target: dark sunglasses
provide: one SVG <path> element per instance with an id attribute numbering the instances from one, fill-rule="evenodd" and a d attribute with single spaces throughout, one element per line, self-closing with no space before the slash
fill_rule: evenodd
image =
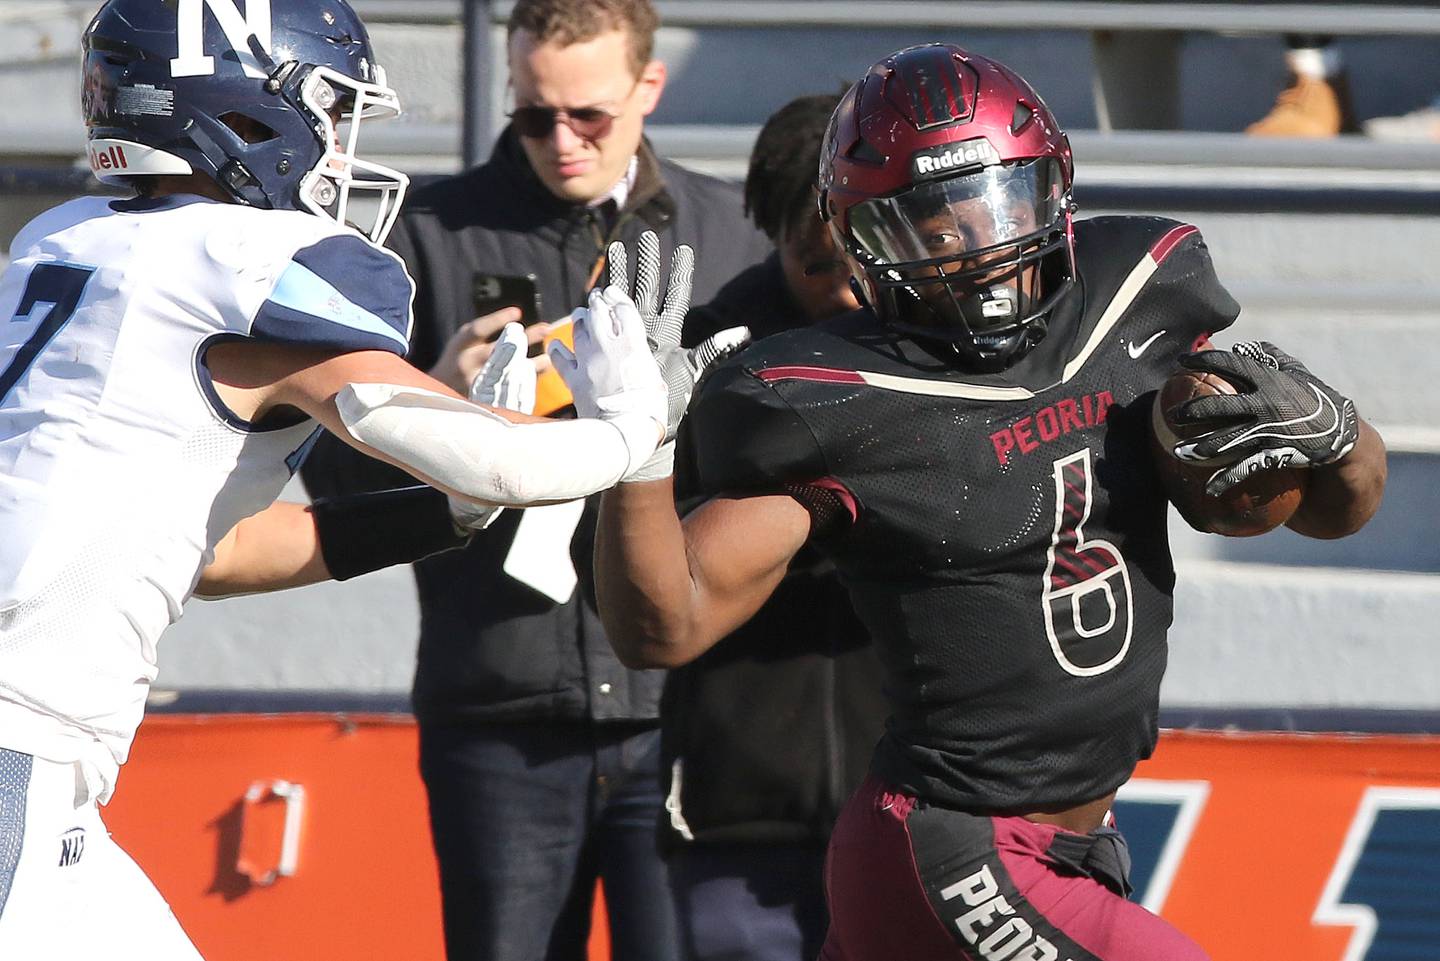
<path id="1" fill-rule="evenodd" d="M 516 107 L 509 115 L 512 124 L 519 135 L 529 138 L 543 138 L 550 135 L 557 123 L 563 123 L 580 138 L 592 141 L 602 139 L 608 135 L 617 116 L 600 107 L 583 107 L 570 109 L 539 106 Z"/>

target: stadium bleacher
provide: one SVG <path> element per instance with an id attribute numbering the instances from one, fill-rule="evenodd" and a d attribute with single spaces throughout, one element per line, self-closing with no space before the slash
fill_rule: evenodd
<path id="1" fill-rule="evenodd" d="M 662 0 L 659 51 L 670 67 L 671 85 L 649 131 L 661 152 L 706 171 L 738 178 L 759 125 L 769 111 L 799 93 L 837 88 L 888 49 L 928 39 L 954 40 L 1010 62 L 1030 79 L 1073 134 L 1082 214 L 1147 211 L 1200 225 L 1222 276 L 1244 306 L 1239 334 L 1285 344 L 1354 399 L 1390 446 L 1390 481 L 1382 511 L 1359 536 L 1321 544 L 1281 531 L 1258 539 L 1232 540 L 1195 534 L 1175 518 L 1171 533 L 1181 578 L 1161 717 L 1173 726 L 1440 732 L 1440 390 L 1440 144 L 1393 144 L 1351 135 L 1325 141 L 1256 141 L 1237 132 L 1265 111 L 1283 80 L 1280 34 L 1296 28 L 1336 34 L 1345 51 L 1359 115 L 1396 114 L 1440 93 L 1440 4 L 870 0 Z M 411 678 L 418 611 L 407 570 L 394 570 L 277 595 L 189 605 L 184 619 L 165 637 L 155 710 L 403 710 Z M 456 170 L 466 155 L 485 150 L 504 113 L 503 70 L 489 69 L 503 53 L 503 2 L 470 16 L 493 26 L 469 46 L 490 57 L 474 99 L 463 97 L 466 7 L 461 0 L 358 0 L 409 115 L 374 132 L 386 161 L 418 174 Z M 94 0 L 6 0 L 0 4 L 0 86 L 11 94 L 0 127 L 0 251 L 26 218 L 76 191 L 94 189 L 83 166 L 75 45 Z"/>
<path id="2" fill-rule="evenodd" d="M 1394 453 L 1390 493 L 1377 521 L 1357 538 L 1320 546 L 1283 533 L 1251 542 L 1223 541 L 1176 529 L 1177 552 L 1192 577 L 1183 591 L 1168 698 L 1178 706 L 1295 702 L 1296 706 L 1416 708 L 1440 702 L 1440 679 L 1427 630 L 1440 614 L 1440 589 L 1412 579 L 1440 568 L 1433 541 L 1411 519 L 1436 516 L 1440 453 L 1440 386 L 1431 352 L 1440 301 L 1440 263 L 1424 252 L 1440 249 L 1440 145 L 1378 143 L 1359 136 L 1322 141 L 1264 141 L 1234 133 L 1263 111 L 1282 77 L 1279 32 L 1298 23 L 1342 37 L 1360 113 L 1399 112 L 1440 91 L 1440 63 L 1423 54 L 1440 29 L 1436 5 L 1111 2 L 1015 2 L 670 0 L 659 4 L 664 22 L 657 51 L 671 65 L 671 85 L 650 130 L 664 153 L 720 175 L 739 177 L 758 125 L 770 108 L 803 91 L 837 86 L 872 60 L 876 50 L 943 35 L 1010 61 L 1027 74 L 1074 133 L 1082 213 L 1145 210 L 1194 220 L 1208 236 L 1223 275 L 1246 306 L 1245 331 L 1305 346 L 1304 355 L 1357 397 L 1365 413 L 1382 428 Z M 250 686 L 403 694 L 409 679 L 409 647 L 416 611 L 405 571 L 372 575 L 371 583 L 318 587 L 291 596 L 196 605 L 176 630 L 160 683 L 180 689 Z M 0 84 L 25 91 L 0 124 L 0 246 L 33 213 L 80 189 L 94 189 L 82 166 L 73 44 L 92 7 L 90 0 L 37 0 L 0 6 Z M 415 174 L 454 170 L 464 155 L 467 110 L 487 121 L 477 140 L 485 144 L 503 115 L 504 84 L 493 69 L 469 108 L 462 95 L 465 9 L 460 0 L 358 0 L 409 110 L 405 119 L 375 128 L 374 146 Z M 1188 643 L 1189 617 L 1209 608 L 1244 613 L 1250 594 L 1293 633 L 1274 641 L 1278 661 L 1295 637 L 1336 649 L 1369 644 L 1393 653 L 1367 668 L 1370 684 L 1326 685 L 1321 669 L 1283 672 L 1296 691 L 1268 687 L 1251 695 L 1230 683 L 1236 675 L 1208 646 Z M 1117 37 L 1154 39 L 1166 36 L 1167 129 L 1121 129 L 1112 80 L 1156 67 L 1153 57 L 1127 64 Z M 1370 595 L 1407 597 L 1378 622 L 1324 578 Z M 493 27 L 475 46 L 500 57 L 507 3 L 494 3 L 482 15 Z M 319 654 L 338 633 L 365 651 L 346 668 Z M 304 626 L 318 653 L 278 641 L 266 624 Z M 1279 593 L 1258 586 L 1262 575 L 1286 586 Z"/>
<path id="3" fill-rule="evenodd" d="M 955 38 L 1017 64 L 1074 132 L 1082 213 L 1147 210 L 1195 221 L 1208 237 L 1223 275 L 1246 307 L 1244 333 L 1304 346 L 1303 355 L 1355 396 L 1393 450 L 1390 492 L 1377 520 L 1359 537 L 1318 545 L 1283 532 L 1254 541 L 1226 541 L 1177 528 L 1174 539 L 1184 574 L 1166 704 L 1181 707 L 1421 708 L 1440 703 L 1440 678 L 1430 625 L 1440 619 L 1440 587 L 1424 576 L 1440 568 L 1434 541 L 1413 519 L 1438 516 L 1440 382 L 1431 350 L 1440 302 L 1440 246 L 1440 145 L 1402 145 L 1346 136 L 1328 141 L 1263 141 L 1234 133 L 1265 109 L 1282 79 L 1279 32 L 1299 22 L 1342 35 L 1360 113 L 1398 112 L 1440 90 L 1440 64 L 1422 51 L 1440 30 L 1440 10 L 1431 5 L 1047 2 L 776 2 L 673 0 L 659 4 L 666 23 L 658 43 L 673 78 L 651 134 L 663 152 L 709 171 L 738 178 L 758 125 L 769 109 L 799 92 L 837 86 L 883 50 L 930 37 Z M 415 607 L 406 572 L 392 570 L 353 584 L 321 586 L 287 596 L 195 605 L 170 637 L 160 684 L 182 690 L 253 687 L 402 695 L 408 685 Z M 27 91 L 0 131 L 0 244 L 33 212 L 84 186 L 72 43 L 91 7 L 89 0 L 48 0 L 0 6 L 0 83 Z M 457 169 L 464 151 L 463 6 L 458 0 L 358 0 L 410 112 L 400 121 L 375 128 L 375 144 L 393 162 L 419 174 Z M 1170 129 L 1103 129 L 1104 97 L 1096 76 L 1126 72 L 1103 36 L 1150 37 L 1158 31 L 1172 36 L 1176 87 Z M 1279 666 L 1297 643 L 1338 656 L 1358 648 L 1385 653 L 1342 680 L 1319 657 L 1249 686 L 1214 637 L 1250 636 L 1256 609 L 1271 627 L 1254 644 Z M 483 100 L 491 123 L 503 118 L 503 85 L 492 70 Z M 480 45 L 495 57 L 503 51 L 503 29 L 495 25 Z M 339 665 L 328 653 L 339 636 L 356 656 Z M 1198 631 L 1192 622 L 1218 617 L 1231 629 Z M 487 16 L 503 18 L 509 4 L 495 3 Z M 278 640 L 297 631 L 314 644 Z"/>

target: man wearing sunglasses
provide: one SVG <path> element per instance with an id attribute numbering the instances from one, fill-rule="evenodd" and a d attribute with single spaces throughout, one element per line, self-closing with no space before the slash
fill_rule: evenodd
<path id="1" fill-rule="evenodd" d="M 447 950 L 450 961 L 583 958 L 597 877 L 603 880 L 615 957 L 632 960 L 676 958 L 675 926 L 664 865 L 655 847 L 663 802 L 657 717 L 664 672 L 627 670 L 616 660 L 595 612 L 591 564 L 595 503 L 505 513 L 471 547 L 415 566 L 422 624 L 413 697 L 442 887 Z M 694 302 L 709 302 L 724 283 L 768 254 L 770 244 L 744 217 L 739 187 L 694 173 L 655 156 L 642 131 L 663 94 L 667 68 L 651 54 L 657 19 L 649 0 L 519 0 L 508 23 L 511 120 L 485 164 L 414 190 L 389 241 L 417 281 L 411 361 L 462 391 L 491 351 L 490 338 L 521 312 L 480 303 L 479 288 L 525 290 L 532 276 L 540 320 L 526 329 L 533 350 L 584 298 L 603 270 L 602 255 L 612 239 L 632 245 L 645 230 L 658 232 L 665 255 L 680 243 L 695 248 Z M 328 439 L 317 446 L 303 472 L 312 495 L 338 495 L 402 483 L 384 467 L 347 454 Z M 570 402 L 558 377 L 541 374 L 536 413 L 545 414 Z"/>

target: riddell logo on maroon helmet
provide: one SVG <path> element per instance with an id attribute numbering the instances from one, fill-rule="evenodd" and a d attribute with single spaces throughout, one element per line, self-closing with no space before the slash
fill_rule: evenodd
<path id="1" fill-rule="evenodd" d="M 925 179 L 943 176 L 967 167 L 996 165 L 1002 161 L 999 154 L 986 138 L 981 137 L 953 144 L 923 149 L 912 155 L 911 165 L 912 175 L 915 179 Z"/>
<path id="2" fill-rule="evenodd" d="M 113 145 L 100 151 L 91 146 L 89 150 L 89 159 L 92 170 L 123 170 L 128 168 L 128 162 L 123 148 L 119 145 Z"/>

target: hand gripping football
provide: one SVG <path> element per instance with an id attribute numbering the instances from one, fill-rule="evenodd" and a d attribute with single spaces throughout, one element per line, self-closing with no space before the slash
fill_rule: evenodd
<path id="1" fill-rule="evenodd" d="M 1308 480 L 1307 472 L 1298 468 L 1278 467 L 1259 470 L 1217 497 L 1205 495 L 1205 484 L 1216 471 L 1230 465 L 1222 459 L 1187 463 L 1172 454 L 1175 444 L 1205 432 L 1203 425 L 1175 425 L 1171 415 L 1181 405 L 1192 398 L 1216 393 L 1236 393 L 1234 386 L 1215 374 L 1179 370 L 1168 378 L 1157 393 L 1151 417 L 1154 462 L 1170 500 L 1190 526 L 1199 531 L 1238 537 L 1260 535 L 1284 524 L 1301 504 Z"/>

